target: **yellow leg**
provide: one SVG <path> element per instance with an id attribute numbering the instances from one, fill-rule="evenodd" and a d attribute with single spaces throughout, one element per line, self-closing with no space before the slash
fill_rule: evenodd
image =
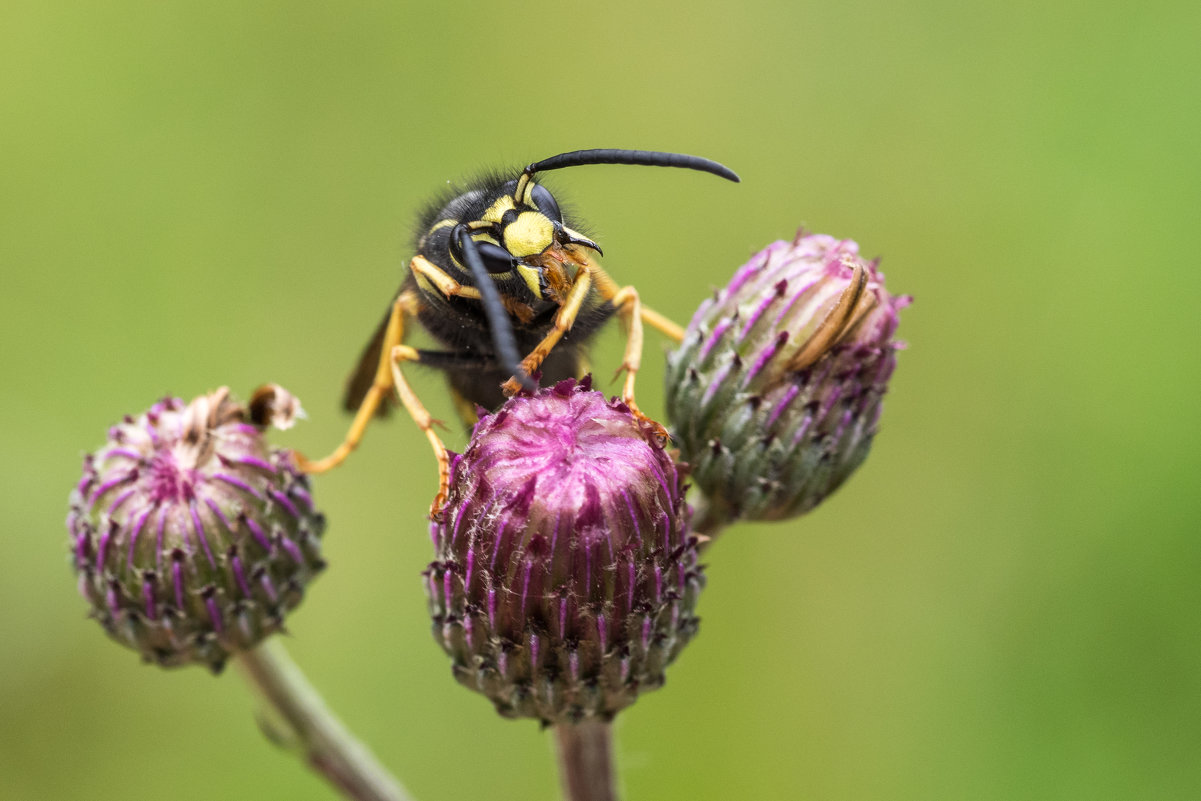
<path id="1" fill-rule="evenodd" d="M 584 300 L 592 284 L 591 271 L 586 267 L 581 267 L 577 273 L 567 298 L 556 315 L 551 329 L 528 356 L 523 359 L 521 366 L 525 375 L 531 375 L 538 369 L 554 347 L 574 324 Z M 521 388 L 520 383 L 511 378 L 501 387 L 505 394 L 511 396 Z"/>
<path id="2" fill-rule="evenodd" d="M 641 306 L 640 314 L 642 321 L 678 343 L 682 342 L 684 337 L 684 329 L 676 323 L 665 316 L 645 306 Z M 599 264 L 591 263 L 590 268 L 594 275 L 594 280 L 598 289 L 604 297 L 614 298 L 621 290 L 616 283 Z"/>
<path id="3" fill-rule="evenodd" d="M 434 428 L 436 422 L 414 392 L 402 373 L 401 364 L 406 361 L 419 361 L 420 357 L 417 351 L 411 347 L 403 345 L 396 345 L 391 348 L 389 356 L 391 377 L 399 399 L 414 421 L 425 435 L 433 450 L 438 465 L 439 477 L 438 491 L 430 508 L 431 519 L 440 514 L 446 501 L 449 487 L 449 461 L 446 449 Z"/>
<path id="4" fill-rule="evenodd" d="M 635 400 L 635 379 L 640 366 L 643 341 L 643 332 L 642 323 L 645 311 L 641 306 L 639 295 L 633 286 L 625 286 L 609 299 L 616 309 L 626 335 L 626 345 L 623 358 L 623 363 L 617 373 L 626 372 L 622 393 L 622 400 L 630 408 L 634 415 L 655 427 L 660 435 L 665 441 L 668 435 L 662 425 L 642 413 Z"/>
<path id="5" fill-rule="evenodd" d="M 478 288 L 463 285 L 457 281 L 436 265 L 419 255 L 413 258 L 410 263 L 410 269 L 417 276 L 419 280 L 424 279 L 445 297 L 459 296 L 467 298 L 480 299 L 481 295 Z"/>
<path id="6" fill-rule="evenodd" d="M 641 414 L 634 400 L 634 390 L 635 378 L 640 366 L 643 341 L 643 335 L 640 298 L 634 287 L 626 286 L 618 291 L 610 300 L 616 309 L 626 335 L 626 344 L 622 364 L 617 372 L 619 376 L 623 370 L 626 374 L 622 392 L 622 399 L 636 414 Z"/>
<path id="7" fill-rule="evenodd" d="M 342 443 L 329 455 L 317 461 L 311 461 L 299 453 L 295 455 L 301 471 L 315 474 L 322 473 L 340 465 L 360 443 L 367 427 L 393 385 L 393 377 L 390 367 L 392 349 L 404 340 L 404 317 L 413 300 L 403 292 L 394 302 L 380 352 L 380 358 L 371 387 L 367 392 Z"/>
<path id="8" fill-rule="evenodd" d="M 677 343 L 681 343 L 684 338 L 684 328 L 663 315 L 645 306 L 641 306 L 641 317 L 643 321 Z"/>

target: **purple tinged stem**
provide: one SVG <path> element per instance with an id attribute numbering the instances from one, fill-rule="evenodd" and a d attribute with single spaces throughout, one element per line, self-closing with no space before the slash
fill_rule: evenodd
<path id="1" fill-rule="evenodd" d="M 800 385 L 794 382 L 789 384 L 788 388 L 773 409 L 766 422 L 765 428 L 770 430 L 776 423 L 780 416 L 787 407 L 797 396 L 800 392 Z"/>
<path id="2" fill-rule="evenodd" d="M 730 327 L 733 321 L 729 318 L 725 318 L 718 322 L 700 350 L 697 359 L 698 363 L 704 363 L 707 359 L 712 350 L 720 341 L 722 337 Z"/>
<path id="3" fill-rule="evenodd" d="M 205 498 L 205 503 L 224 528 L 230 533 L 234 533 L 234 529 L 230 522 L 222 510 L 219 504 L 211 498 Z"/>
<path id="4" fill-rule="evenodd" d="M 805 437 L 814 419 L 813 414 L 806 414 L 792 438 L 791 443 L 794 446 L 801 442 Z"/>
<path id="5" fill-rule="evenodd" d="M 734 361 L 729 361 L 717 370 L 702 396 L 701 405 L 706 405 L 710 403 L 713 397 L 721 386 L 725 383 L 734 365 Z"/>
<path id="6" fill-rule="evenodd" d="M 190 501 L 188 505 L 190 517 L 203 550 L 210 564 L 216 568 L 216 561 L 211 550 L 198 509 L 194 501 Z"/>
<path id="7" fill-rule="evenodd" d="M 311 512 L 314 508 L 314 503 L 310 493 L 298 484 L 294 484 L 288 492 L 301 503 Z"/>
<path id="8" fill-rule="evenodd" d="M 260 583 L 268 597 L 273 603 L 277 601 L 278 597 L 277 591 L 269 574 L 265 570 L 260 579 Z"/>
<path id="9" fill-rule="evenodd" d="M 792 309 L 798 301 L 800 301 L 817 282 L 817 279 L 811 279 L 801 287 L 801 288 L 792 294 L 788 301 L 776 316 L 773 325 L 776 327 L 780 327 L 785 318 L 791 313 Z"/>
<path id="10" fill-rule="evenodd" d="M 242 523 L 246 526 L 257 543 L 261 546 L 264 551 L 270 553 L 272 549 L 270 541 L 260 525 L 252 518 L 242 513 L 239 518 Z"/>
<path id="11" fill-rule="evenodd" d="M 101 484 L 94 490 L 89 500 L 89 504 L 94 505 L 99 498 L 110 490 L 119 485 L 136 479 L 138 475 L 138 469 L 132 468 L 121 475 L 116 476 Z"/>
<path id="12" fill-rule="evenodd" d="M 121 612 L 119 597 L 120 597 L 119 588 L 119 584 L 115 579 L 110 582 L 106 595 L 106 602 L 110 613 L 115 619 Z"/>
<path id="13" fill-rule="evenodd" d="M 220 610 L 217 604 L 215 596 L 210 593 L 205 599 L 205 605 L 212 623 L 215 630 L 219 637 L 224 634 L 224 621 Z"/>
<path id="14" fill-rule="evenodd" d="M 235 554 L 231 556 L 231 564 L 236 583 L 242 592 L 247 598 L 252 597 L 251 590 L 244 573 L 243 565 L 239 556 Z"/>
<path id="15" fill-rule="evenodd" d="M 165 505 L 159 507 L 159 512 L 156 535 L 156 570 L 161 570 L 161 565 L 167 516 L 169 507 Z"/>
<path id="16" fill-rule="evenodd" d="M 181 560 L 175 559 L 172 565 L 172 577 L 174 593 L 177 608 L 181 610 L 184 608 L 183 568 Z"/>
<path id="17" fill-rule="evenodd" d="M 519 611 L 519 619 L 524 621 L 526 613 L 526 607 L 529 595 L 529 589 L 533 568 L 533 562 L 527 559 L 525 565 L 522 587 Z"/>
<path id="18" fill-rule="evenodd" d="M 760 302 L 748 317 L 738 337 L 739 341 L 745 340 L 749 333 L 769 307 L 776 302 L 781 297 L 778 283 L 772 294 L 767 294 Z M 786 288 L 786 282 L 783 282 Z"/>
<path id="19" fill-rule="evenodd" d="M 155 585 L 153 581 L 147 578 L 143 582 L 143 596 L 146 616 L 150 620 L 157 620 L 158 616 L 155 589 Z"/>
<path id="20" fill-rule="evenodd" d="M 300 512 L 292 500 L 283 493 L 273 489 L 268 493 L 279 505 L 283 507 L 288 514 L 295 519 L 300 519 Z"/>
<path id="21" fill-rule="evenodd" d="M 118 525 L 113 521 L 101 535 L 98 546 L 96 563 L 99 570 L 103 570 L 107 559 L 107 550 L 113 534 Z"/>
<path id="22" fill-rule="evenodd" d="M 153 507 L 147 507 L 140 512 L 136 518 L 131 528 L 127 559 L 127 566 L 130 570 L 133 568 L 136 546 L 141 532 L 152 511 Z"/>
<path id="23" fill-rule="evenodd" d="M 304 564 L 303 555 L 297 543 L 281 532 L 277 535 L 277 539 L 283 548 L 296 563 L 302 565 Z"/>
<path id="24" fill-rule="evenodd" d="M 263 494 L 246 482 L 239 478 L 225 473 L 213 473 L 211 477 L 213 480 L 220 481 L 244 492 L 259 500 L 263 500 Z"/>
<path id="25" fill-rule="evenodd" d="M 747 387 L 755 377 L 762 369 L 774 356 L 783 342 L 787 340 L 787 332 L 781 332 L 782 336 L 775 339 L 766 347 L 762 349 L 756 360 L 747 372 L 743 380 L 743 386 Z"/>
<path id="26" fill-rule="evenodd" d="M 228 464 L 235 464 L 258 468 L 271 473 L 275 472 L 275 467 L 268 462 L 257 457 L 246 455 L 240 455 L 232 458 L 224 455 L 218 456 L 222 462 Z"/>

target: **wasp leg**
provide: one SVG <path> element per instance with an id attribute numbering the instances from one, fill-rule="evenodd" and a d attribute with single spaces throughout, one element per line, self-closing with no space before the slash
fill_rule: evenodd
<path id="1" fill-rule="evenodd" d="M 610 298 L 610 302 L 615 308 L 620 318 L 626 337 L 626 343 L 622 364 L 617 371 L 618 376 L 624 371 L 626 374 L 622 392 L 622 400 L 638 415 L 643 417 L 634 400 L 634 387 L 636 375 L 640 367 L 643 339 L 643 334 L 640 298 L 635 288 L 627 285 Z"/>
<path id="2" fill-rule="evenodd" d="M 678 344 L 682 342 L 685 334 L 684 328 L 665 316 L 647 306 L 640 306 L 640 314 L 642 321 L 674 341 Z M 593 273 L 596 285 L 602 296 L 612 298 L 622 290 L 599 264 L 594 263 L 589 266 Z"/>
<path id="3" fill-rule="evenodd" d="M 521 363 L 521 368 L 525 375 L 531 375 L 536 371 L 555 346 L 574 324 L 584 300 L 592 285 L 591 269 L 587 267 L 580 267 L 567 297 L 554 319 L 552 328 Z M 515 378 L 511 378 L 501 386 L 505 394 L 511 396 L 521 389 L 521 385 Z"/>
<path id="4" fill-rule="evenodd" d="M 446 297 L 458 296 L 480 300 L 481 296 L 479 288 L 463 285 L 454 279 L 439 267 L 423 257 L 419 255 L 411 259 L 410 266 L 411 270 L 417 278 L 419 284 L 425 283 L 427 289 L 435 289 Z"/>
<path id="5" fill-rule="evenodd" d="M 665 316 L 645 306 L 641 306 L 641 317 L 643 321 L 678 344 L 683 342 L 685 332 L 684 328 Z"/>
<path id="6" fill-rule="evenodd" d="M 391 379 L 400 400 L 414 421 L 425 435 L 433 450 L 438 465 L 439 477 L 438 491 L 430 508 L 431 519 L 440 514 L 446 501 L 449 487 L 449 460 L 446 449 L 434 428 L 436 422 L 414 392 L 403 374 L 401 367 L 402 363 L 408 361 L 420 361 L 420 352 L 409 346 L 398 344 L 391 348 L 389 356 Z"/>
<path id="7" fill-rule="evenodd" d="M 340 465 L 360 443 L 368 425 L 393 386 L 393 378 L 390 367 L 392 349 L 404 340 L 404 318 L 415 310 L 416 298 L 411 292 L 402 292 L 394 302 L 382 340 L 379 360 L 373 381 L 356 413 L 351 425 L 342 443 L 329 455 L 317 461 L 311 461 L 300 454 L 296 454 L 298 465 L 303 472 L 316 474 L 322 473 Z"/>
<path id="8" fill-rule="evenodd" d="M 633 286 L 626 286 L 617 291 L 609 300 L 616 310 L 626 335 L 626 345 L 622 364 L 617 373 L 626 372 L 621 398 L 635 416 L 653 426 L 665 442 L 669 435 L 662 425 L 642 413 L 635 401 L 635 379 L 640 366 L 643 341 L 643 333 L 642 322 L 644 317 L 638 293 Z"/>

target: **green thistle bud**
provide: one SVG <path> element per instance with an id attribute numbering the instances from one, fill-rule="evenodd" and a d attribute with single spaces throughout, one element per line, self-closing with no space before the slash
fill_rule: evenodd
<path id="1" fill-rule="evenodd" d="M 697 538 L 689 534 L 682 479 L 655 426 L 637 418 L 619 400 L 607 401 L 584 379 L 511 399 L 498 411 L 479 420 L 465 453 L 452 457 L 449 501 L 431 526 L 437 557 L 425 573 L 434 635 L 453 660 L 453 671 L 461 683 L 489 697 L 503 716 L 537 718 L 548 724 L 610 718 L 644 691 L 663 685 L 665 669 L 698 629 L 693 607 L 704 580 L 697 558 Z"/>
<path id="2" fill-rule="evenodd" d="M 714 528 L 737 519 L 778 520 L 805 513 L 840 486 L 867 455 L 877 428 L 882 402 L 900 344 L 893 341 L 899 310 L 912 302 L 908 296 L 895 297 L 886 292 L 876 263 L 862 261 L 855 242 L 802 233 L 792 242 L 778 241 L 754 256 L 715 297 L 703 303 L 690 322 L 682 346 L 668 358 L 667 407 L 682 457 L 692 465 L 692 478 L 707 502 L 705 526 Z"/>
<path id="3" fill-rule="evenodd" d="M 80 592 L 92 605 L 94 615 L 112 638 L 140 652 L 145 659 L 167 667 L 199 662 L 218 672 L 230 654 L 249 648 L 283 626 L 284 615 L 301 601 L 305 585 L 324 567 L 319 548 L 325 520 L 313 507 L 307 478 L 295 468 L 290 451 L 268 448 L 261 429 L 270 422 L 285 428 L 301 411 L 290 395 L 275 386 L 258 390 L 249 412 L 229 398 L 224 388 L 186 404 L 176 398 L 163 399 L 138 418 L 127 417 L 109 431 L 108 443 L 84 459 L 83 476 L 71 496 L 67 525 Z"/>

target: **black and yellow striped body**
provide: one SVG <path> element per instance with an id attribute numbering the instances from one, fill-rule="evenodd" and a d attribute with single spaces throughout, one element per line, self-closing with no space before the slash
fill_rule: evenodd
<path id="1" fill-rule="evenodd" d="M 514 373 L 499 357 L 479 293 L 470 292 L 478 285 L 453 243 L 453 232 L 463 223 L 471 229 L 470 237 L 489 255 L 489 273 L 507 312 L 518 351 L 523 354 L 532 352 L 549 332 L 582 263 L 596 270 L 599 250 L 563 220 L 556 201 L 545 188 L 535 182 L 485 176 L 461 191 L 450 193 L 430 204 L 421 218 L 415 258 L 399 292 L 416 296 L 416 321 L 439 343 L 441 350 L 420 350 L 422 364 L 444 370 L 454 393 L 469 404 L 495 410 L 506 400 L 501 386 Z M 586 372 L 584 348 L 589 338 L 614 314 L 614 307 L 592 285 L 568 331 L 541 363 L 541 383 L 548 384 Z M 348 388 L 345 404 L 349 410 L 359 407 L 379 358 L 385 324 L 381 324 Z M 448 279 L 468 292 L 448 295 L 436 282 Z M 495 247 L 513 259 L 503 264 Z M 423 261 L 430 265 L 413 269 Z"/>
<path id="2" fill-rule="evenodd" d="M 622 399 L 635 415 L 642 416 L 634 400 L 634 377 L 640 366 L 643 319 L 678 342 L 684 329 L 642 305 L 634 287 L 617 285 L 599 265 L 600 247 L 566 221 L 555 197 L 534 178 L 540 172 L 593 164 L 621 164 L 680 168 L 710 173 L 737 182 L 737 176 L 721 164 L 699 157 L 653 151 L 596 149 L 567 152 L 531 164 L 519 171 L 484 176 L 431 202 L 419 220 L 415 251 L 403 283 L 351 377 L 343 404 L 357 414 L 344 441 L 331 455 L 317 462 L 301 459 L 306 472 L 322 472 L 340 463 L 358 444 L 370 419 L 399 399 L 430 441 L 439 461 L 440 499 L 444 497 L 448 473 L 445 449 L 433 428 L 433 420 L 404 377 L 400 365 L 413 362 L 445 371 L 465 422 L 474 422 L 474 406 L 495 409 L 520 388 L 535 389 L 535 374 L 545 385 L 585 373 L 585 344 L 610 317 L 618 314 L 626 337 Z M 404 342 L 414 323 L 427 330 L 440 349 L 417 350 Z"/>

